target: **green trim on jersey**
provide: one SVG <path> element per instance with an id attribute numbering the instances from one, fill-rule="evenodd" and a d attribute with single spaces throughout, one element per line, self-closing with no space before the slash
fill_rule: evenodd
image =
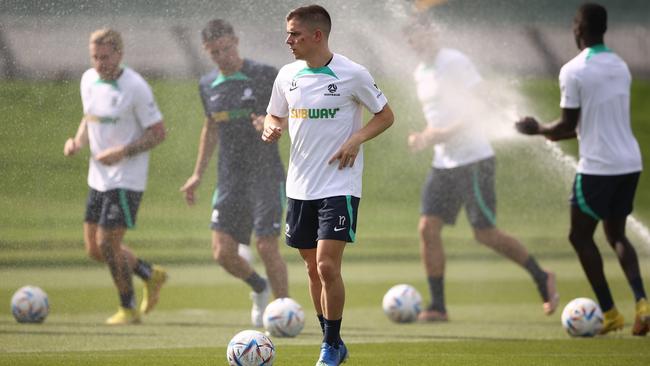
<path id="1" fill-rule="evenodd" d="M 122 209 L 125 218 L 125 222 L 127 226 L 127 228 L 131 229 L 134 227 L 134 223 L 131 214 L 126 195 L 126 191 L 123 189 L 118 189 L 118 191 L 119 203 Z"/>
<path id="2" fill-rule="evenodd" d="M 473 177 L 472 182 L 474 194 L 478 205 L 480 209 L 485 216 L 492 225 L 496 227 L 496 219 L 495 215 L 485 202 L 482 196 L 480 189 L 478 175 L 478 170 L 474 168 L 473 173 Z"/>
<path id="3" fill-rule="evenodd" d="M 239 71 L 235 73 L 227 76 L 222 75 L 224 74 L 219 74 L 219 75 L 212 83 L 210 88 L 214 88 L 219 85 L 227 81 L 233 81 L 238 80 L 243 81 L 251 79 L 240 71 Z"/>
<path id="4" fill-rule="evenodd" d="M 105 80 L 100 78 L 95 81 L 95 84 L 104 84 L 109 85 L 115 89 L 119 91 L 120 90 L 118 86 L 117 80 Z"/>
<path id="5" fill-rule="evenodd" d="M 603 44 L 599 44 L 588 48 L 588 52 L 586 58 L 588 60 L 593 56 L 600 53 L 607 52 L 613 52 L 613 51 Z"/>
<path id="6" fill-rule="evenodd" d="M 576 185 L 575 189 L 576 193 L 576 200 L 578 204 L 579 209 L 584 213 L 599 221 L 602 219 L 590 208 L 585 199 L 582 187 L 582 174 L 576 174 Z"/>
<path id="7" fill-rule="evenodd" d="M 350 223 L 349 224 L 350 229 L 349 230 L 349 236 L 354 243 L 355 239 L 355 232 L 352 230 L 354 217 L 353 214 L 353 210 L 351 202 L 351 195 L 346 195 L 347 208 L 349 216 Z"/>
<path id="8" fill-rule="evenodd" d="M 308 75 L 321 74 L 329 75 L 337 79 L 339 79 L 338 78 L 334 72 L 327 66 L 322 66 L 324 67 L 310 68 L 305 68 L 299 71 L 294 78 L 298 78 L 304 75 Z"/>

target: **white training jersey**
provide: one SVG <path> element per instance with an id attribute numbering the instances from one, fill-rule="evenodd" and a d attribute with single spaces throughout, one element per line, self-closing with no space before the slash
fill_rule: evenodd
<path id="1" fill-rule="evenodd" d="M 162 116 L 154 99 L 153 93 L 145 80 L 136 72 L 126 66 L 117 80 L 109 81 L 103 81 L 93 67 L 84 73 L 81 80 L 81 95 L 84 113 L 87 123 L 88 135 L 91 154 L 89 166 L 88 185 L 92 188 L 101 192 L 119 188 L 143 192 L 146 186 L 149 156 L 148 150 L 131 157 L 127 157 L 118 163 L 110 166 L 105 165 L 96 160 L 94 156 L 103 151 L 112 147 L 129 144 L 141 137 L 145 129 L 162 120 Z"/>
<path id="2" fill-rule="evenodd" d="M 561 91 L 561 108 L 572 109 L 580 108 L 580 117 L 577 129 L 577 134 L 579 141 L 579 154 L 578 173 L 598 175 L 618 175 L 642 171 L 642 161 L 639 146 L 632 132 L 630 122 L 630 97 L 631 75 L 627 65 L 621 58 L 603 45 L 598 45 L 584 50 L 562 67 L 559 78 Z"/>
<path id="3" fill-rule="evenodd" d="M 458 125 L 450 136 L 445 140 L 434 145 L 434 155 L 432 166 L 441 169 L 448 169 L 473 163 L 493 156 L 494 153 L 488 140 L 484 135 L 480 125 L 482 121 L 479 109 L 482 103 L 472 94 L 472 89 L 483 80 L 473 64 L 463 53 L 453 49 L 443 48 L 438 51 L 433 63 L 419 63 L 414 73 L 418 97 L 428 126 L 435 129 Z"/>
<path id="4" fill-rule="evenodd" d="M 363 105 L 372 113 L 379 113 L 387 103 L 387 99 L 378 88 L 369 72 L 362 66 L 339 54 L 334 54 L 329 64 L 319 68 L 309 68 L 305 61 L 300 60 L 284 66 L 276 77 L 267 113 L 282 118 L 288 117 L 291 146 L 286 188 L 287 197 L 302 200 L 310 200 L 345 195 L 361 197 L 363 162 L 363 149 L 361 148 L 353 166 L 338 170 L 338 160 L 329 165 L 328 162 L 351 135 L 362 127 Z"/>

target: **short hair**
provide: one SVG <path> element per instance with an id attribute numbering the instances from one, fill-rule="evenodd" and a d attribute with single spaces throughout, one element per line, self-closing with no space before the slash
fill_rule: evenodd
<path id="1" fill-rule="evenodd" d="M 299 7 L 290 11 L 286 17 L 287 22 L 294 19 L 305 23 L 313 29 L 318 28 L 322 30 L 327 38 L 330 33 L 332 24 L 330 16 L 326 9 L 318 5 L 309 5 L 307 6 Z"/>
<path id="2" fill-rule="evenodd" d="M 89 43 L 97 45 L 111 45 L 115 51 L 119 53 L 123 53 L 123 41 L 120 33 L 114 29 L 108 28 L 103 28 L 95 31 L 91 33 Z"/>
<path id="3" fill-rule="evenodd" d="M 201 32 L 202 39 L 203 43 L 213 41 L 224 36 L 235 36 L 234 30 L 231 24 L 226 21 L 222 19 L 211 19 L 206 25 Z"/>
<path id="4" fill-rule="evenodd" d="M 578 13 L 580 22 L 586 32 L 591 35 L 596 36 L 602 36 L 607 31 L 607 10 L 602 5 L 594 3 L 585 3 L 579 7 Z"/>

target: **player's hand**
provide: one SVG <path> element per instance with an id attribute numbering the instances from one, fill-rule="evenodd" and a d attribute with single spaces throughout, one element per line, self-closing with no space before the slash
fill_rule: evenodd
<path id="1" fill-rule="evenodd" d="M 518 132 L 522 134 L 529 135 L 536 135 L 540 133 L 540 127 L 539 123 L 535 118 L 526 116 L 515 123 L 515 127 Z"/>
<path id="2" fill-rule="evenodd" d="M 78 145 L 74 139 L 75 138 L 68 138 L 65 143 L 63 152 L 65 157 L 66 156 L 71 156 L 76 154 L 81 148 L 82 147 Z"/>
<path id="3" fill-rule="evenodd" d="M 258 115 L 254 113 L 250 113 L 252 114 L 250 115 L 252 123 L 254 127 L 258 132 L 262 132 L 264 129 L 264 125 L 265 115 Z"/>
<path id="4" fill-rule="evenodd" d="M 332 156 L 328 162 L 330 164 L 337 160 L 339 161 L 338 169 L 342 169 L 346 167 L 353 167 L 355 161 L 360 149 L 360 144 L 355 141 L 353 137 L 346 141 L 336 153 Z"/>
<path id="5" fill-rule="evenodd" d="M 416 132 L 409 134 L 407 141 L 408 146 L 412 152 L 417 152 L 423 150 L 427 146 L 426 142 L 421 133 L 417 132 Z"/>
<path id="6" fill-rule="evenodd" d="M 264 129 L 262 135 L 262 140 L 266 142 L 274 142 L 278 140 L 282 135 L 282 127 L 270 125 L 265 128 Z"/>
<path id="7" fill-rule="evenodd" d="M 96 160 L 105 165 L 113 165 L 123 160 L 126 156 L 126 150 L 125 146 L 117 146 L 106 149 L 95 156 Z"/>
<path id="8" fill-rule="evenodd" d="M 200 185 L 201 179 L 196 173 L 189 178 L 187 180 L 183 186 L 178 190 L 183 193 L 186 203 L 191 206 L 195 203 L 195 192 L 196 188 Z"/>

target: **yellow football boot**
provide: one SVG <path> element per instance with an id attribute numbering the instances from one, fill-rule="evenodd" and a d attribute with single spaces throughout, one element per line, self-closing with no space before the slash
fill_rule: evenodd
<path id="1" fill-rule="evenodd" d="M 632 334 L 636 336 L 645 336 L 650 329 L 650 305 L 645 298 L 641 298 L 636 304 L 636 309 L 635 320 L 632 331 Z"/>
<path id="2" fill-rule="evenodd" d="M 622 314 L 620 314 L 616 308 L 613 308 L 603 314 L 603 324 L 601 329 L 599 333 L 603 335 L 612 331 L 621 330 L 624 325 L 624 318 Z"/>
<path id="3" fill-rule="evenodd" d="M 154 265 L 152 268 L 152 272 L 151 276 L 144 284 L 142 300 L 140 306 L 140 313 L 146 314 L 153 310 L 153 309 L 159 300 L 161 288 L 168 278 L 167 272 L 161 266 Z"/>
<path id="4" fill-rule="evenodd" d="M 140 323 L 140 315 L 137 309 L 133 309 L 125 308 L 120 306 L 117 313 L 107 319 L 105 323 L 109 325 L 119 325 L 136 324 Z"/>

